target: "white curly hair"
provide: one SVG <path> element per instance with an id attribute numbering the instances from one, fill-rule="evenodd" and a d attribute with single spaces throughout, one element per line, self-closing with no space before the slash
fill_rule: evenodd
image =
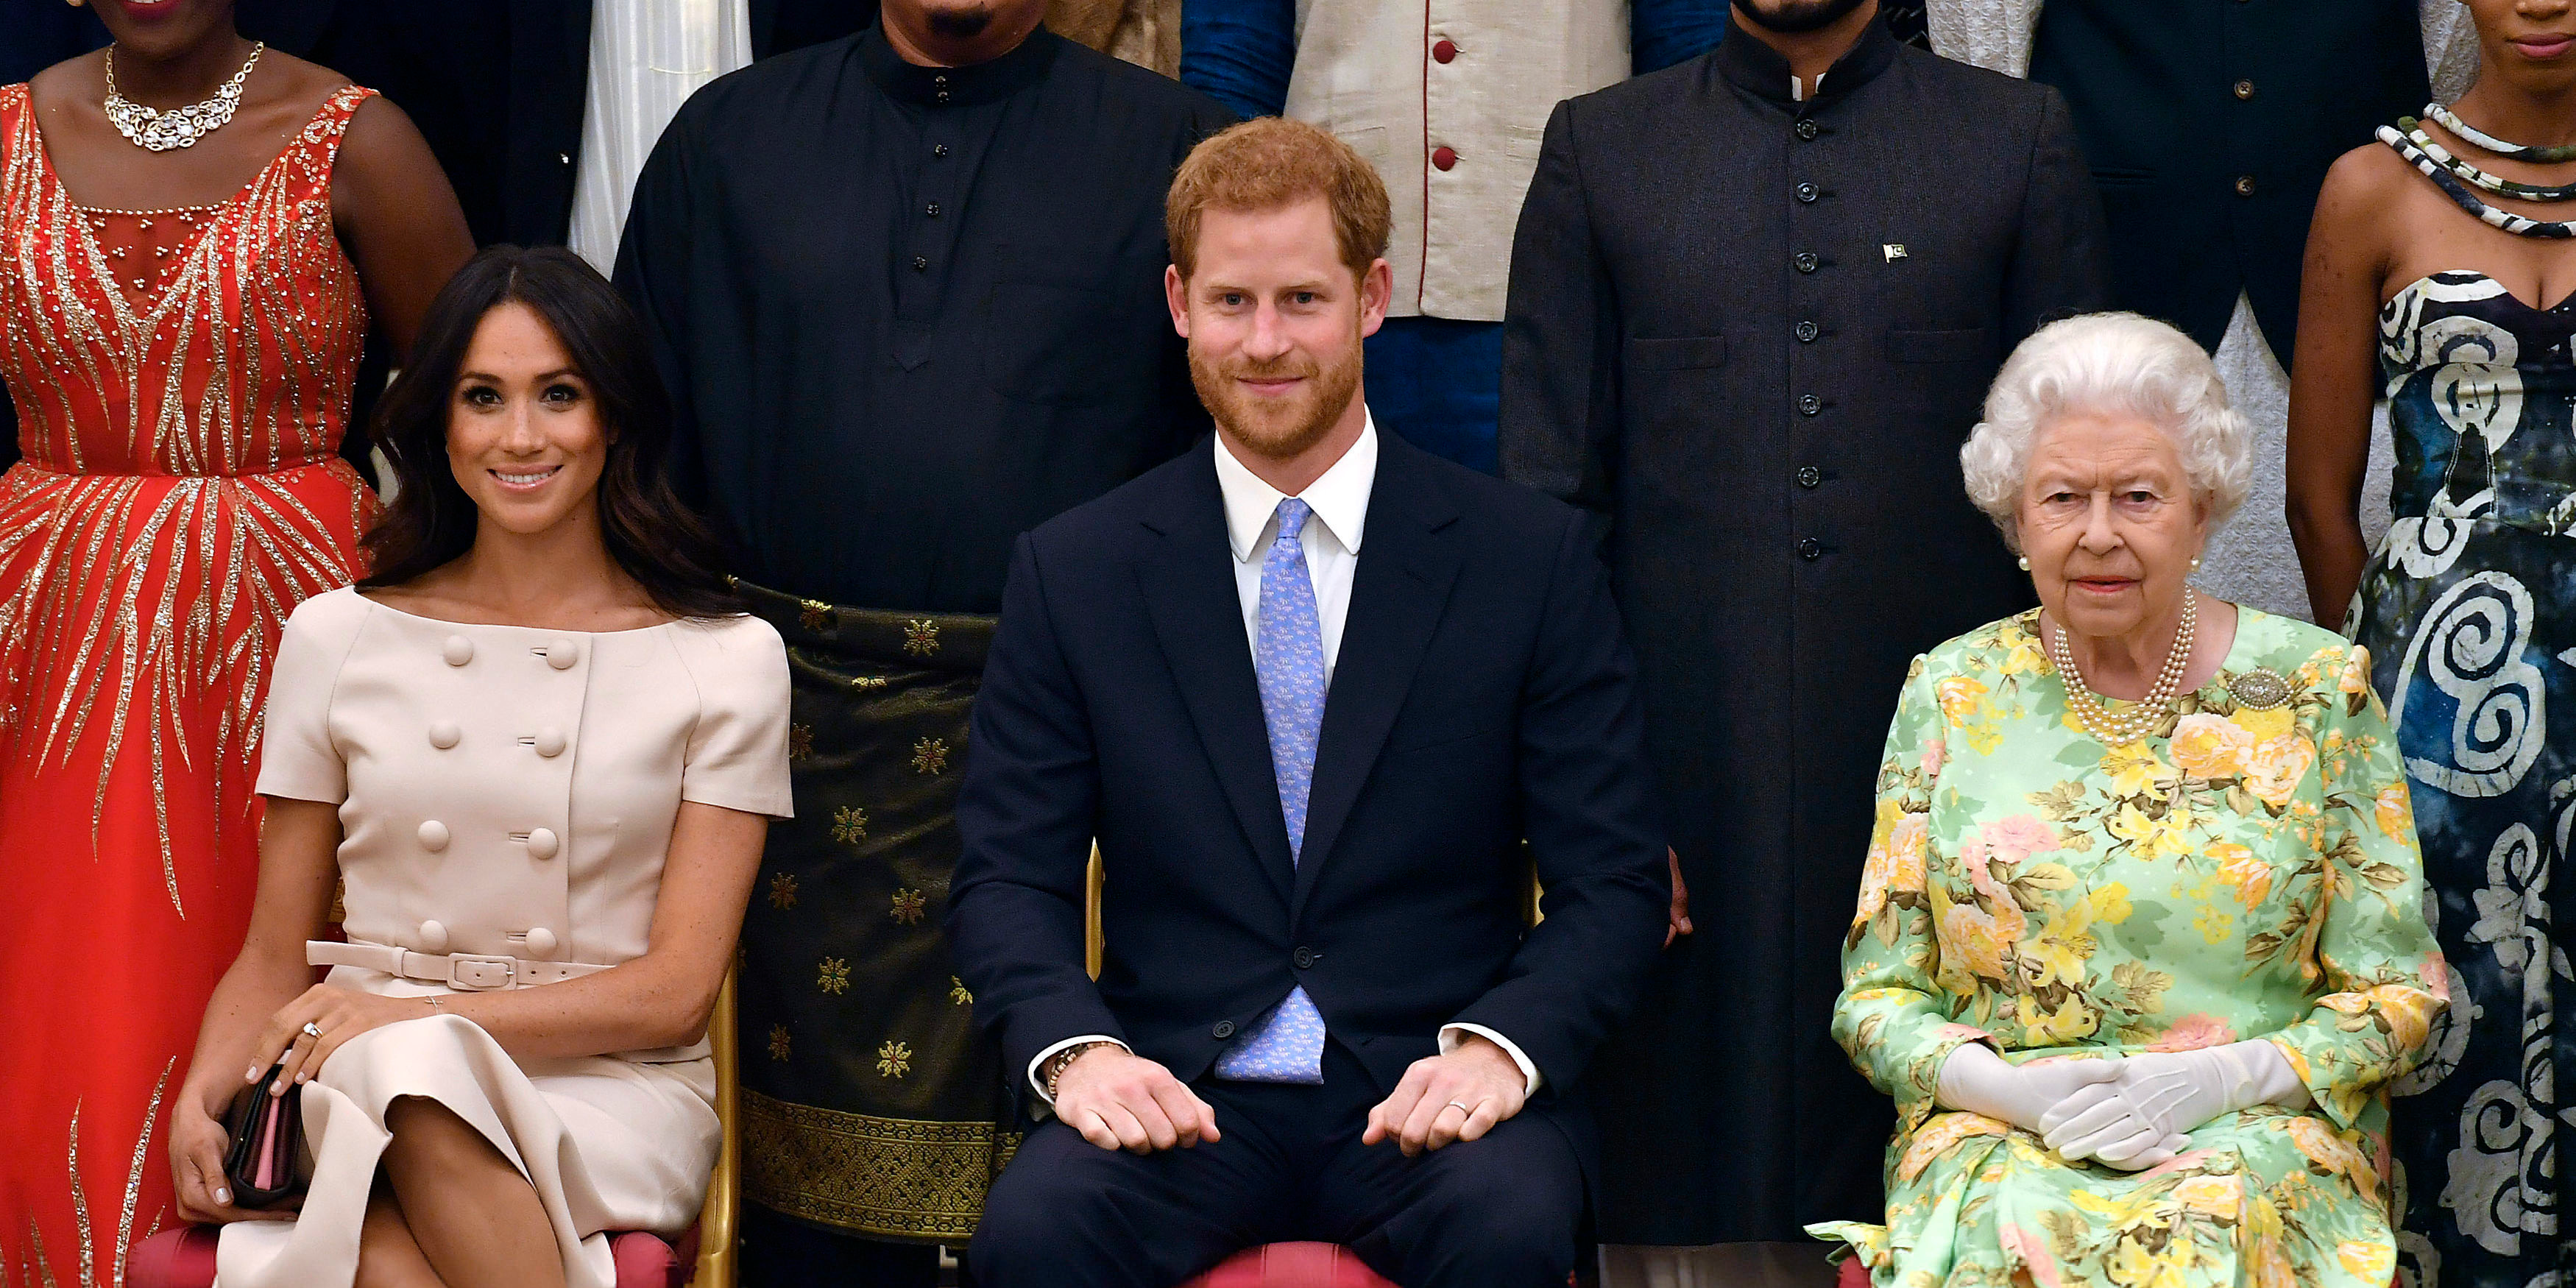
<path id="1" fill-rule="evenodd" d="M 2247 496 L 2251 470 L 2249 432 L 2208 355 L 2184 333 L 2166 323 L 2124 311 L 2072 317 L 2044 326 L 2015 347 L 1989 390 L 1983 414 L 1959 452 L 1969 499 L 1997 525 L 2007 545 L 2019 552 L 2018 509 L 2032 445 L 2039 432 L 2061 416 L 2084 413 L 2133 416 L 2157 426 L 2174 442 L 2196 498 L 2205 508 L 2213 532 L 2235 514 Z"/>

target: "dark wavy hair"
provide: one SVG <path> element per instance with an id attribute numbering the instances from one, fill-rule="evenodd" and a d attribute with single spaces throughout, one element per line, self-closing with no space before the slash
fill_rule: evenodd
<path id="1" fill-rule="evenodd" d="M 495 245 L 475 256 L 444 286 L 427 311 L 408 361 L 378 405 L 374 440 L 391 466 L 395 500 L 363 540 L 373 564 L 361 587 L 398 587 L 462 556 L 474 545 L 479 510 L 455 479 L 446 450 L 455 382 L 477 330 L 491 310 L 514 301 L 531 309 L 547 324 L 591 389 L 610 442 L 596 497 L 607 552 L 661 610 L 682 618 L 708 618 L 742 611 L 722 569 L 724 551 L 703 520 L 681 503 L 668 478 L 672 412 L 640 322 L 623 298 L 585 261 L 561 247 Z"/>

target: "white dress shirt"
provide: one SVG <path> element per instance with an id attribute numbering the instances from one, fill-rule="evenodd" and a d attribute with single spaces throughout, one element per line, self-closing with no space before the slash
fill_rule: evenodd
<path id="1" fill-rule="evenodd" d="M 1350 449 L 1299 495 L 1312 512 L 1299 537 L 1312 582 L 1321 633 L 1328 706 L 1330 688 L 1348 612 L 1378 458 L 1378 441 L 1371 416 Z M 1285 496 L 1240 461 L 1220 433 L 1215 440 L 1214 463 L 1226 514 L 1228 536 L 1249 651 L 1259 636 L 1260 583 L 1267 551 L 1278 533 L 1276 509 Z M 1449 1023 L 1439 1032 L 1439 1048 L 1446 1055 L 1469 1032 L 1489 1039 L 1508 1053 L 1527 1079 L 1528 1094 L 1535 1094 L 1543 1079 L 1533 1063 L 1517 1045 L 1487 1026 Z M 1049 1104 L 1040 1074 L 1047 1060 L 1070 1046 L 1094 1042 L 1119 1043 L 1105 1035 L 1083 1035 L 1056 1043 L 1039 1052 L 1028 1067 L 1029 1082 L 1041 1101 Z"/>

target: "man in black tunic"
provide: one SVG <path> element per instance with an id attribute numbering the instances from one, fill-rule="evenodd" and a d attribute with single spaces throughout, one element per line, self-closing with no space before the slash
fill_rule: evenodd
<path id="1" fill-rule="evenodd" d="M 1878 21 L 1876 0 L 1734 0 L 1737 30 L 1708 56 L 1559 105 L 1518 228 L 1506 322 L 1501 451 L 1505 475 L 1596 511 L 1647 696 L 1648 732 L 1682 876 L 1699 901 L 1696 932 L 1669 951 L 1642 1014 L 1595 1062 L 1594 1095 L 1605 1141 L 1598 1231 L 1606 1245 L 1807 1244 L 1801 1224 L 1835 1218 L 1878 1220 L 1891 1103 L 1856 1074 L 1828 1034 L 1840 958 L 1871 830 L 1875 768 L 1909 659 L 1948 637 L 2026 606 L 2031 590 L 1991 526 L 1965 499 L 1957 453 L 2004 354 L 2046 319 L 2103 307 L 2102 215 L 2058 94 L 1899 45 Z M 1730 1282 L 1760 1279 L 1764 1262 L 1830 1278 L 1821 1256 L 1802 1246 L 1712 1268 Z"/>
<path id="2" fill-rule="evenodd" d="M 1162 300 L 1163 198 L 1179 160 L 1232 115 L 1197 92 L 1039 30 L 1044 0 L 886 0 L 880 26 L 757 63 L 696 93 L 659 142 L 638 183 L 615 278 L 645 318 L 678 411 L 675 457 L 683 487 L 731 540 L 745 597 L 787 637 L 796 676 L 791 735 L 797 819 L 773 829 L 745 934 L 741 990 L 745 1194 L 803 1227 L 751 1214 L 750 1263 L 796 1262 L 796 1281 L 884 1282 L 886 1253 L 811 1238 L 813 1228 L 917 1244 L 904 1277 L 930 1283 L 935 1243 L 963 1244 L 1015 1140 L 998 1053 L 977 1035 L 940 930 L 957 843 L 952 815 L 968 716 L 1015 536 L 1177 454 L 1208 428 Z"/>

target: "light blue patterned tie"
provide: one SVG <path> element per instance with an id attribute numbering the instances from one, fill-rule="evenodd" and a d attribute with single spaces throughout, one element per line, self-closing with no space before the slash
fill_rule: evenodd
<path id="1" fill-rule="evenodd" d="M 1285 497 L 1276 508 L 1278 534 L 1267 550 L 1262 570 L 1254 658 L 1282 813 L 1294 861 L 1301 857 L 1326 685 L 1319 613 L 1300 534 L 1312 511 L 1304 501 Z M 1301 986 L 1221 1054 L 1214 1068 L 1218 1078 L 1319 1085 L 1326 1024 Z"/>

